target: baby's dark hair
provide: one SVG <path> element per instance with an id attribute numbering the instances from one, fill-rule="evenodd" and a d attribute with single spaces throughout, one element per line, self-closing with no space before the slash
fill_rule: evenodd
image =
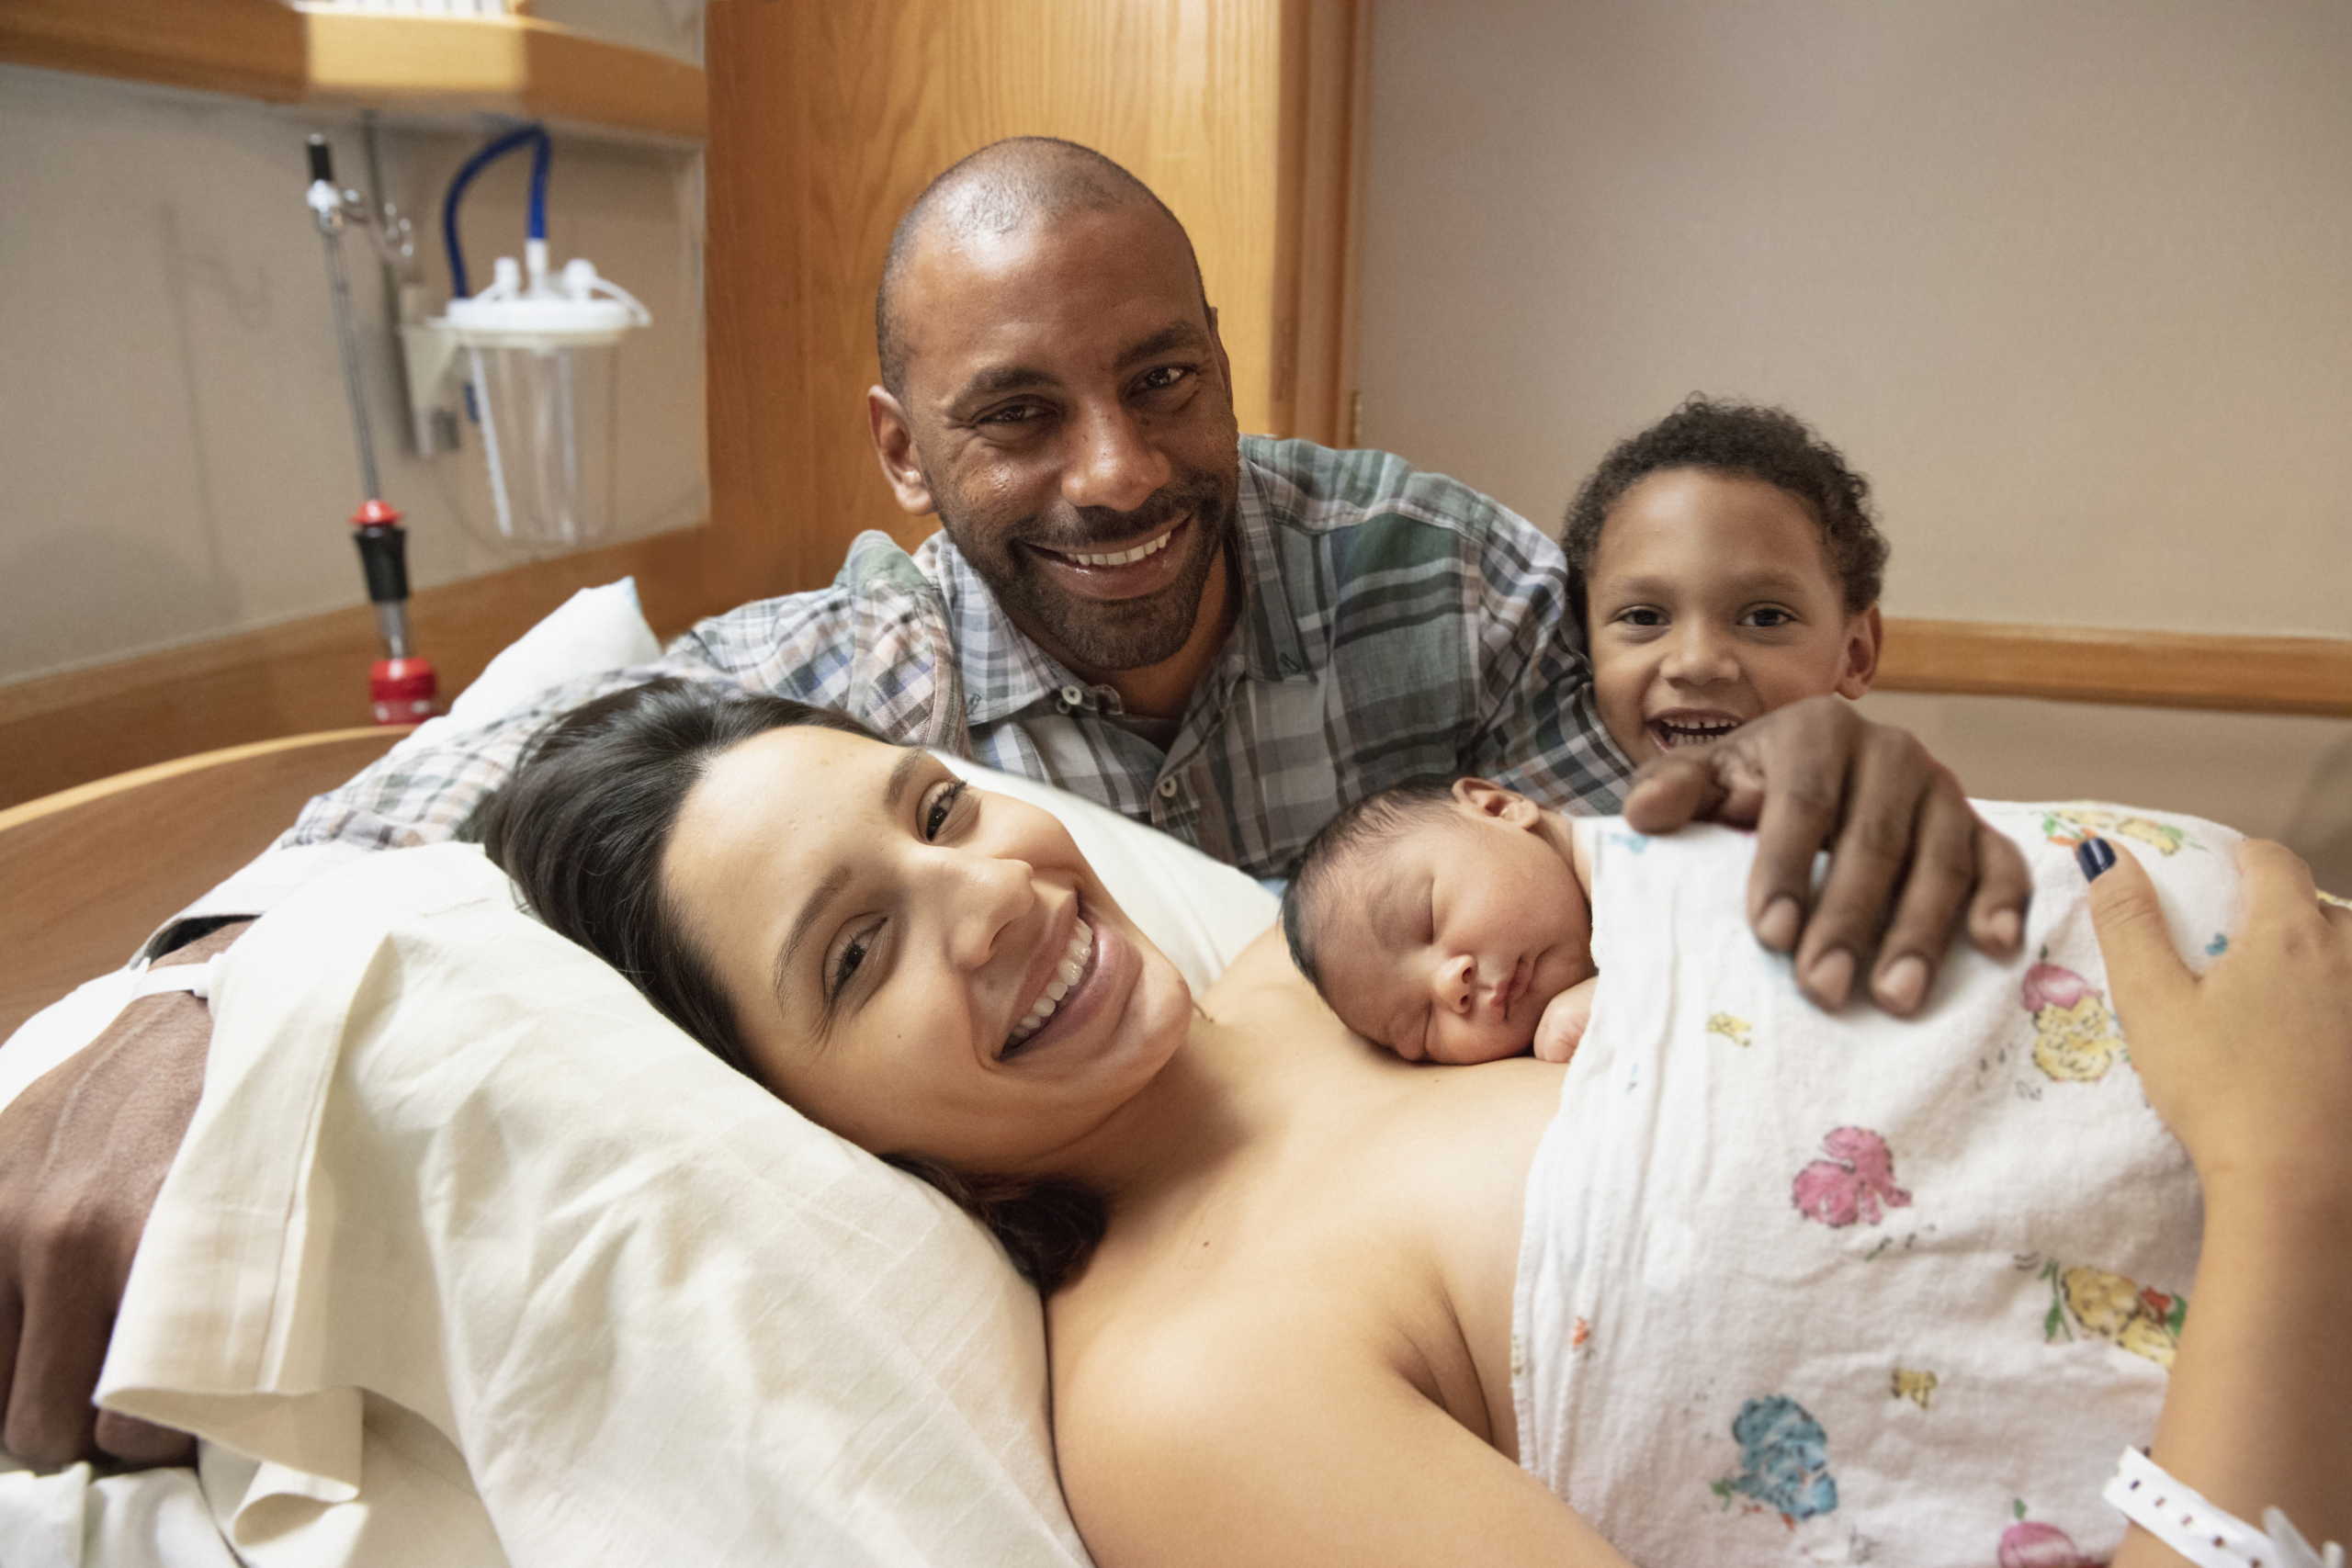
<path id="1" fill-rule="evenodd" d="M 1633 486 L 1655 472 L 1685 467 L 1771 484 L 1799 500 L 1821 528 L 1828 558 L 1840 581 L 1849 615 L 1867 609 L 1880 598 L 1889 543 L 1876 526 L 1868 479 L 1849 468 L 1841 453 L 1794 415 L 1777 407 L 1713 400 L 1696 393 L 1666 417 L 1614 447 L 1585 482 L 1567 513 L 1562 543 L 1571 567 L 1571 602 L 1580 618 L 1586 617 L 1589 577 L 1608 513 Z"/>
<path id="2" fill-rule="evenodd" d="M 1281 901 L 1281 925 L 1295 965 L 1320 994 L 1324 991 L 1310 929 L 1319 919 L 1321 899 L 1337 868 L 1354 854 L 1385 846 L 1413 828 L 1441 817 L 1450 809 L 1453 797 L 1451 781 L 1435 778 L 1405 783 L 1375 792 L 1341 809 L 1311 838 L 1298 857 Z"/>

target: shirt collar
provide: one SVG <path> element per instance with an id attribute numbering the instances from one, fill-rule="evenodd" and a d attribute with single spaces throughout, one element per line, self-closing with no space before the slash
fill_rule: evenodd
<path id="1" fill-rule="evenodd" d="M 1313 679 L 1313 668 L 1292 611 L 1276 537 L 1277 519 L 1259 471 L 1245 449 L 1239 467 L 1237 526 L 1243 610 L 1235 628 L 1247 673 L 1253 681 L 1272 682 Z"/>

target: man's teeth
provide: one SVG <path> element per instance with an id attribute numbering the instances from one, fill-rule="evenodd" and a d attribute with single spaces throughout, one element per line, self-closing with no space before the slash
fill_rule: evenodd
<path id="1" fill-rule="evenodd" d="M 1144 559 L 1157 553 L 1167 546 L 1174 531 L 1172 527 L 1167 532 L 1129 550 L 1102 554 L 1091 554 L 1071 551 L 1061 552 L 1068 559 L 1089 567 L 1109 567 L 1127 564 Z"/>
<path id="2" fill-rule="evenodd" d="M 1093 932 L 1084 920 L 1076 920 L 1072 936 L 1064 956 L 1046 987 L 1006 1040 L 1007 1054 L 1039 1031 L 1083 975 L 1091 953 Z"/>
<path id="3" fill-rule="evenodd" d="M 1738 722 L 1733 720 L 1680 722 L 1661 719 L 1653 721 L 1652 728 L 1661 744 L 1668 747 L 1706 744 L 1720 739 L 1738 728 Z"/>

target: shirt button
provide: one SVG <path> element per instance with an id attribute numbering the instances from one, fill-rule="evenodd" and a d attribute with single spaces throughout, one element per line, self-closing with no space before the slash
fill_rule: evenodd
<path id="1" fill-rule="evenodd" d="M 1174 776 L 1160 779 L 1158 787 L 1158 793 L 1164 798 L 1173 798 L 1178 790 L 1178 782 Z"/>
<path id="2" fill-rule="evenodd" d="M 1082 705 L 1084 694 L 1080 687 L 1075 684 L 1063 686 L 1058 694 L 1065 712 L 1077 708 Z"/>

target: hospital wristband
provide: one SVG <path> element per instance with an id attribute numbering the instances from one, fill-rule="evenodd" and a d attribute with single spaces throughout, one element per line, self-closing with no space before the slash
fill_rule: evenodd
<path id="1" fill-rule="evenodd" d="M 2265 1510 L 2266 1535 L 2177 1481 L 2140 1450 L 2127 1446 L 2101 1495 L 2133 1522 L 2199 1568 L 2344 1568 L 2343 1548 L 2333 1541 L 2318 1553 L 2276 1508 Z"/>

